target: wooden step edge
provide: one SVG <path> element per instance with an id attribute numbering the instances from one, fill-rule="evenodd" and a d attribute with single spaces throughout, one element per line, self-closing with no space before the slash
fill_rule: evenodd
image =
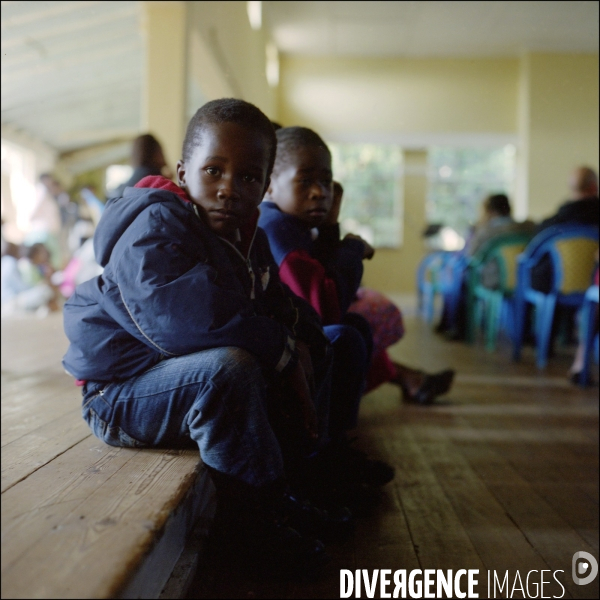
<path id="1" fill-rule="evenodd" d="M 157 532 L 155 541 L 151 549 L 142 559 L 136 570 L 124 581 L 114 586 L 106 597 L 110 598 L 127 599 L 141 598 L 158 599 L 162 592 L 179 594 L 182 590 L 178 589 L 176 568 L 184 569 L 179 586 L 189 585 L 193 576 L 185 575 L 185 564 L 194 561 L 194 537 L 205 532 L 216 508 L 216 497 L 214 488 L 207 469 L 201 465 L 195 481 L 190 487 L 183 499 L 168 518 L 163 528 Z M 173 598 L 178 596 L 169 595 L 164 598 Z"/>

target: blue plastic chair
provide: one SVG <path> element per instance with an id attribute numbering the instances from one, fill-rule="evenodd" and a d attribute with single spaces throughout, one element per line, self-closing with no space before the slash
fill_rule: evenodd
<path id="1" fill-rule="evenodd" d="M 599 300 L 599 288 L 597 284 L 587 289 L 583 303 L 580 316 L 580 334 L 581 338 L 579 342 L 583 342 L 584 348 L 583 367 L 579 379 L 580 386 L 585 387 L 589 384 L 592 358 L 594 353 L 597 362 L 598 358 L 598 337 L 596 317 Z"/>
<path id="2" fill-rule="evenodd" d="M 554 313 L 557 304 L 578 307 L 582 305 L 586 291 L 589 287 L 595 263 L 595 257 L 598 247 L 598 227 L 578 224 L 560 224 L 545 229 L 533 238 L 522 255 L 518 259 L 517 287 L 515 291 L 513 357 L 516 361 L 520 360 L 525 324 L 526 304 L 532 304 L 535 308 L 536 365 L 540 368 L 545 368 L 547 361 Z M 553 274 L 553 281 L 549 294 L 534 290 L 531 283 L 531 271 L 546 254 L 550 258 Z"/>
<path id="3" fill-rule="evenodd" d="M 417 273 L 418 307 L 420 313 L 427 323 L 431 323 L 433 319 L 435 295 L 444 293 L 445 286 L 444 271 L 448 263 L 456 253 L 448 251 L 437 251 L 431 253 L 424 257 L 419 265 Z"/>
<path id="4" fill-rule="evenodd" d="M 441 291 L 444 301 L 444 309 L 447 327 L 450 330 L 456 329 L 457 325 L 458 312 L 463 292 L 463 283 L 470 258 L 461 252 L 455 252 L 448 259 L 440 278 L 441 280 Z"/>
<path id="5" fill-rule="evenodd" d="M 520 232 L 512 232 L 496 236 L 483 245 L 470 261 L 468 266 L 467 287 L 467 322 L 466 339 L 468 343 L 474 343 L 479 328 L 483 325 L 487 350 L 494 351 L 501 327 L 507 329 L 511 337 L 515 337 L 511 325 L 513 309 L 513 295 L 516 284 L 517 256 L 523 252 L 531 238 L 531 234 Z M 493 288 L 486 287 L 483 276 L 490 263 L 495 263 L 498 271 L 498 279 Z"/>

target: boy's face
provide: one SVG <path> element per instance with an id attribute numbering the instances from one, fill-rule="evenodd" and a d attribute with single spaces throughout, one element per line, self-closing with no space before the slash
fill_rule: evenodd
<path id="1" fill-rule="evenodd" d="M 177 172 L 179 184 L 184 187 L 193 203 L 203 209 L 209 227 L 218 235 L 230 241 L 235 241 L 237 230 L 249 221 L 260 203 L 269 183 L 267 176 L 269 160 L 269 147 L 264 137 L 248 128 L 233 123 L 210 124 L 202 128 L 199 142 L 188 162 L 178 161 Z"/>
<path id="2" fill-rule="evenodd" d="M 289 156 L 286 164 L 272 178 L 266 199 L 273 201 L 283 212 L 294 216 L 310 227 L 316 227 L 324 223 L 331 208 L 333 197 L 333 186 L 330 154 L 322 147 L 303 147 L 296 150 Z"/>

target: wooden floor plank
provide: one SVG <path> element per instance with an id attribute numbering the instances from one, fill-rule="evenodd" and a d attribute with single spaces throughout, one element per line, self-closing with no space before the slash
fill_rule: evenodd
<path id="1" fill-rule="evenodd" d="M 398 476 L 393 482 L 399 496 L 421 567 L 434 569 L 444 565 L 444 569 L 485 569 L 481 560 L 461 522 L 430 467 L 420 447 L 415 441 L 411 431 L 406 428 L 389 435 L 388 443 L 395 453 Z"/>
<path id="2" fill-rule="evenodd" d="M 596 553 L 594 549 L 547 504 L 543 498 L 533 492 L 530 485 L 513 484 L 500 486 L 489 486 L 492 492 L 527 538 L 531 544 L 543 558 L 551 570 L 561 570 L 566 571 L 558 576 L 566 590 L 575 598 L 598 598 L 598 579 L 587 586 L 579 586 L 574 584 L 571 578 L 570 567 L 573 554 L 581 550 L 592 553 Z"/>
<path id="3" fill-rule="evenodd" d="M 190 479 L 198 462 L 198 453 L 193 451 L 173 451 L 145 450 L 120 466 L 94 491 L 79 504 L 68 507 L 64 514 L 58 513 L 57 523 L 10 565 L 10 597 L 45 598 L 54 593 L 64 598 L 113 597 L 152 544 L 155 532 L 161 529 L 170 513 L 190 486 Z M 44 509 L 30 515 L 30 527 L 34 528 L 36 523 L 42 528 L 49 511 Z M 25 575 L 33 570 L 37 576 L 33 581 Z M 173 486 L 174 479 L 180 482 L 178 486 Z M 8 585 L 3 577 L 3 588 Z"/>
<path id="4" fill-rule="evenodd" d="M 574 585 L 570 576 L 570 562 L 574 553 L 580 550 L 595 553 L 594 548 L 564 519 L 553 509 L 543 496 L 538 494 L 531 483 L 524 478 L 502 454 L 491 448 L 482 449 L 471 444 L 461 446 L 461 450 L 473 468 L 486 483 L 488 488 L 510 517 L 523 533 L 531 545 L 552 570 L 561 570 L 565 571 L 559 578 L 569 594 L 577 598 L 596 598 L 598 592 L 597 581 L 589 586 L 582 587 Z M 587 510 L 592 507 L 588 503 Z"/>
<path id="5" fill-rule="evenodd" d="M 599 524 L 598 503 L 588 496 L 582 486 L 573 486 L 569 481 L 557 483 L 543 483 L 533 484 L 533 488 L 555 511 L 563 519 L 592 547 L 597 555 L 599 548 Z"/>
<path id="6" fill-rule="evenodd" d="M 19 438 L 32 432 L 51 420 L 64 417 L 68 413 L 79 413 L 81 401 L 80 391 L 73 389 L 72 381 L 68 387 L 54 382 L 37 383 L 31 389 L 31 393 L 27 395 L 21 392 L 12 395 L 12 402 L 3 406 L 1 424 L 1 446 L 5 447 Z"/>
<path id="7" fill-rule="evenodd" d="M 64 519 L 93 493 L 102 487 L 107 480 L 127 462 L 138 454 L 139 450 L 112 447 L 104 444 L 91 435 L 54 460 L 43 469 L 37 471 L 2 494 L 2 537 L 10 551 L 2 553 L 2 573 L 6 572 L 24 553 L 42 538 L 60 525 Z"/>
<path id="8" fill-rule="evenodd" d="M 92 434 L 77 410 L 48 422 L 27 434 L 6 445 L 2 450 L 2 464 L 1 487 L 3 492 L 20 481 L 87 437 Z"/>

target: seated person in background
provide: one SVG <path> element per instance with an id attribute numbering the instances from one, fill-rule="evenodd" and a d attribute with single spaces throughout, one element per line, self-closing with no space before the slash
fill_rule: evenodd
<path id="1" fill-rule="evenodd" d="M 51 280 L 53 270 L 50 264 L 50 255 L 43 243 L 37 243 L 30 247 L 25 258 L 20 258 L 20 248 L 13 243 L 6 243 L 3 251 L 1 269 L 1 295 L 2 315 L 7 316 L 35 312 L 41 316 L 45 316 L 50 310 L 58 310 L 57 291 Z"/>
<path id="2" fill-rule="evenodd" d="M 512 208 L 508 197 L 504 194 L 491 194 L 482 202 L 482 215 L 479 221 L 475 226 L 462 252 L 466 257 L 473 257 L 488 242 L 499 236 L 514 233 L 525 233 L 533 236 L 536 226 L 532 221 L 516 222 L 512 216 Z M 453 328 L 449 329 L 449 319 L 444 305 L 441 322 L 435 329 L 439 332 L 446 332 L 446 338 L 453 340 L 461 340 L 465 339 L 466 321 L 466 282 L 464 278 L 467 272 L 462 272 L 463 280 L 461 284 L 461 293 L 456 312 L 456 321 Z M 495 262 L 490 262 L 484 268 L 482 274 L 482 284 L 486 287 L 493 289 L 499 285 L 499 276 L 498 267 Z"/>
<path id="3" fill-rule="evenodd" d="M 572 199 L 562 204 L 556 214 L 542 221 L 537 230 L 539 232 L 553 225 L 566 224 L 581 224 L 598 226 L 600 217 L 600 203 L 598 195 L 598 177 L 594 170 L 588 167 L 578 167 L 573 172 L 568 183 L 572 194 Z M 549 257 L 544 256 L 532 270 L 531 275 L 531 282 L 534 289 L 546 293 L 550 292 L 552 285 L 552 263 Z"/>
<path id="4" fill-rule="evenodd" d="M 43 243 L 50 252 L 52 263 L 55 268 L 63 268 L 65 257 L 65 250 L 62 221 L 61 208 L 58 198 L 62 198 L 63 192 L 62 188 L 55 178 L 49 174 L 42 174 L 36 187 L 35 201 L 31 208 L 27 230 L 23 244 L 29 246 L 38 243 Z"/>
<path id="5" fill-rule="evenodd" d="M 476 225 L 472 236 L 468 241 L 465 247 L 465 255 L 469 257 L 473 256 L 488 242 L 502 235 L 523 233 L 533 236 L 535 232 L 536 224 L 530 220 L 522 222 L 515 221 L 512 216 L 512 209 L 508 197 L 504 194 L 495 194 L 487 197 L 483 203 L 483 214 L 480 222 Z M 496 262 L 490 261 L 484 266 L 481 276 L 482 285 L 490 289 L 495 289 L 499 286 L 500 276 Z"/>
<path id="6" fill-rule="evenodd" d="M 122 196 L 126 187 L 132 187 L 145 177 L 164 175 L 170 179 L 173 175 L 169 172 L 162 148 L 160 144 L 154 136 L 150 134 L 145 134 L 137 137 L 133 142 L 130 162 L 134 170 L 129 180 L 118 187 L 111 193 L 111 197 L 117 197 Z"/>
<path id="7" fill-rule="evenodd" d="M 140 448 L 197 446 L 217 488 L 218 507 L 215 522 L 225 551 L 234 551 L 257 568 L 280 569 L 301 574 L 322 564 L 325 556 L 322 544 L 282 525 L 285 496 L 284 455 L 268 418 L 271 387 L 285 387 L 284 401 L 294 405 L 308 444 L 320 443 L 318 412 L 325 397 L 330 350 L 316 313 L 281 284 L 264 234 L 256 225 L 259 205 L 268 186 L 276 149 L 276 138 L 268 118 L 254 106 L 241 100 L 221 99 L 206 103 L 189 122 L 177 171 L 179 186 L 161 176 L 147 177 L 108 202 L 94 237 L 96 255 L 104 274 L 78 286 L 65 306 L 65 330 L 71 344 L 63 360 L 64 368 L 83 384 L 83 415 L 94 433 L 108 444 Z"/>
<path id="8" fill-rule="evenodd" d="M 473 256 L 488 241 L 500 235 L 512 233 L 529 233 L 533 235 L 535 228 L 535 224 L 529 220 L 522 222 L 515 221 L 512 216 L 512 209 L 508 197 L 504 194 L 494 194 L 488 196 L 484 201 L 482 205 L 482 217 L 479 222 L 475 227 L 472 235 L 466 244 L 464 251 L 467 256 Z"/>
<path id="9" fill-rule="evenodd" d="M 538 228 L 538 232 L 555 224 L 568 223 L 578 223 L 598 226 L 600 215 L 600 203 L 598 195 L 598 176 L 593 169 L 583 166 L 575 169 L 571 175 L 569 185 L 572 195 L 572 199 L 562 204 L 556 214 L 542 221 Z"/>
<path id="10" fill-rule="evenodd" d="M 58 286 L 63 297 L 68 298 L 74 291 L 76 286 L 102 273 L 103 269 L 98 264 L 95 259 L 93 243 L 93 226 L 92 231 L 88 230 L 89 237 L 85 238 L 81 238 L 81 244 L 72 254 L 72 256 L 66 267 L 61 271 L 55 273 L 52 279 L 53 283 Z"/>
<path id="11" fill-rule="evenodd" d="M 373 257 L 374 249 L 357 235 L 348 234 L 340 241 L 338 218 L 343 188 L 338 184 L 334 202 L 330 152 L 321 138 L 312 130 L 300 127 L 290 127 L 277 130 L 278 147 L 272 181 L 261 208 L 260 224 L 266 231 L 283 280 L 296 293 L 311 303 L 324 320 L 326 334 L 331 335 L 332 328 L 344 326 L 357 329 L 372 354 L 373 342 L 371 327 L 365 317 L 369 314 L 365 293 L 354 306 L 366 308 L 363 315 L 348 310 L 356 298 L 363 272 L 362 260 Z M 386 380 L 401 385 L 407 399 L 428 403 L 437 395 L 446 392 L 451 385 L 453 372 L 431 376 L 390 361 L 384 348 L 377 347 L 361 376 L 371 369 L 377 372 L 370 377 L 371 388 Z M 332 405 L 341 405 L 351 392 L 354 397 L 349 419 L 343 424 L 346 430 L 355 426 L 360 398 L 364 390 L 364 385 L 356 381 L 358 373 L 355 367 L 350 373 L 352 353 L 358 354 L 358 350 L 346 345 L 337 367 L 334 360 L 334 382 L 332 394 Z M 335 355 L 336 341 L 331 337 Z M 336 387 L 336 375 L 340 382 Z"/>

